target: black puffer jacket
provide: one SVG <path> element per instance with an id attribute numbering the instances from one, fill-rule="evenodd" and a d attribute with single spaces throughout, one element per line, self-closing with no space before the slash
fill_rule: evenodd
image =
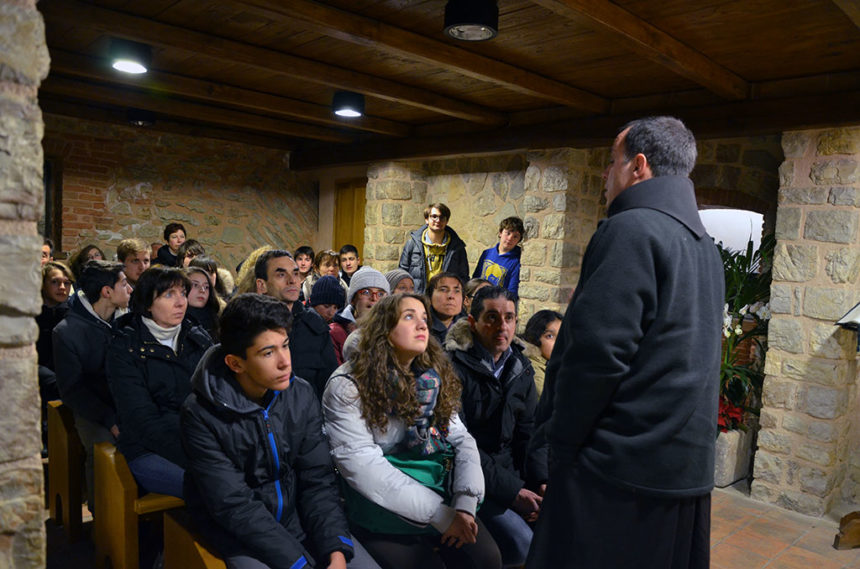
<path id="1" fill-rule="evenodd" d="M 123 316 L 117 321 L 115 335 L 108 351 L 107 364 L 108 381 L 118 412 L 120 435 L 117 447 L 129 462 L 147 452 L 153 452 L 186 469 L 187 461 L 179 436 L 179 412 L 182 404 L 191 391 L 191 377 L 200 359 L 213 342 L 203 328 L 192 324 L 190 320 L 183 321 L 176 353 L 156 340 L 143 323 L 139 315 L 132 313 Z"/>
<path id="2" fill-rule="evenodd" d="M 413 279 L 416 294 L 424 294 L 427 285 L 426 262 L 423 245 L 421 240 L 423 232 L 428 228 L 427 223 L 420 228 L 412 232 L 402 251 L 399 263 L 399 268 L 408 272 Z M 459 275 L 464 283 L 469 279 L 469 269 L 465 242 L 461 239 L 453 229 L 447 226 L 446 230 L 450 238 L 442 265 L 442 270 Z"/>
<path id="3" fill-rule="evenodd" d="M 109 429 L 117 423 L 116 410 L 108 385 L 106 374 L 106 356 L 112 335 L 111 325 L 89 310 L 90 303 L 79 292 L 65 319 L 53 329 L 53 349 L 58 388 L 63 402 L 71 408 L 75 414 Z"/>
<path id="4" fill-rule="evenodd" d="M 342 510 L 327 440 L 323 434 L 320 407 L 312 388 L 307 382 L 294 376 L 288 388 L 281 392 L 268 391 L 264 399 L 265 408 L 247 398 L 224 362 L 224 353 L 218 345 L 207 351 L 193 378 L 193 392 L 182 408 L 182 439 L 189 458 L 185 487 L 186 502 L 200 530 L 224 555 L 249 554 L 271 567 L 300 567 L 302 558 L 313 566 L 315 554 L 318 566 L 326 566 L 331 552 L 342 551 L 349 560 L 353 553 L 346 519 Z M 306 552 L 304 541 L 314 552 Z"/>
<path id="5" fill-rule="evenodd" d="M 331 374 L 338 366 L 335 350 L 331 338 L 328 326 L 315 310 L 308 309 L 299 302 L 294 302 L 292 310 L 293 322 L 290 334 L 290 349 L 292 354 L 293 370 L 296 375 L 307 381 L 313 386 L 318 398 L 322 395 L 326 382 Z"/>
<path id="6" fill-rule="evenodd" d="M 52 307 L 43 304 L 41 312 L 36 318 L 36 322 L 39 328 L 39 336 L 36 343 L 36 347 L 38 356 L 38 364 L 51 370 L 55 370 L 55 366 L 53 350 L 53 338 L 52 334 L 53 330 L 66 316 L 70 308 L 70 302 L 67 300 Z"/>
<path id="7" fill-rule="evenodd" d="M 467 319 L 462 319 L 453 325 L 446 338 L 445 345 L 455 369 L 463 384 L 461 417 L 478 444 L 485 480 L 487 497 L 505 507 L 510 507 L 520 489 L 527 485 L 526 474 L 541 469 L 526 463 L 535 461 L 545 462 L 545 452 L 540 448 L 534 456 L 526 456 L 534 425 L 534 418 L 538 399 L 534 382 L 533 369 L 516 338 L 511 346 L 513 351 L 506 363 L 500 379 L 496 379 L 488 365 L 482 361 L 480 348 L 476 345 Z M 528 481 L 531 488 L 535 485 Z"/>

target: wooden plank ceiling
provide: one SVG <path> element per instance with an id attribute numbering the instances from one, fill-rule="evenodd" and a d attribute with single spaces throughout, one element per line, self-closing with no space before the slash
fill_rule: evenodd
<path id="1" fill-rule="evenodd" d="M 854 0 L 499 0 L 499 35 L 489 42 L 459 42 L 442 35 L 445 0 L 41 0 L 52 64 L 39 96 L 44 112 L 124 123 L 128 107 L 149 110 L 158 117 L 152 128 L 290 149 L 292 167 L 300 169 L 383 160 L 605 143 L 625 120 L 645 114 L 670 113 L 684 118 L 700 137 L 756 134 L 790 129 L 860 123 L 860 13 Z M 151 72 L 135 77 L 112 70 L 106 61 L 111 37 L 135 40 L 153 46 Z M 366 117 L 341 119 L 329 110 L 333 92 L 343 89 L 366 95 Z"/>

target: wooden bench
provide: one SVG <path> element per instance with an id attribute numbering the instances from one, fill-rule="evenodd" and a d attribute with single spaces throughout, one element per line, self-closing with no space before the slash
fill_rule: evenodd
<path id="1" fill-rule="evenodd" d="M 860 547 L 860 511 L 856 511 L 841 517 L 840 526 L 839 531 L 835 537 L 833 547 L 840 550 L 849 549 Z"/>
<path id="2" fill-rule="evenodd" d="M 98 443 L 94 448 L 95 500 L 99 507 L 94 519 L 95 566 L 99 569 L 138 569 L 139 561 L 139 541 L 138 530 L 140 517 L 153 514 L 160 514 L 169 509 L 184 507 L 184 501 L 176 497 L 153 493 L 140 496 L 137 484 L 122 454 L 111 443 Z"/>
<path id="3" fill-rule="evenodd" d="M 59 400 L 48 401 L 47 411 L 48 427 L 48 502 L 50 518 L 62 526 L 69 543 L 74 543 L 82 538 L 82 474 L 84 466 L 84 450 L 76 430 L 72 411 Z"/>
<path id="4" fill-rule="evenodd" d="M 164 521 L 164 569 L 227 569 L 224 561 L 191 530 L 187 514 L 184 510 L 174 510 L 165 514 Z"/>

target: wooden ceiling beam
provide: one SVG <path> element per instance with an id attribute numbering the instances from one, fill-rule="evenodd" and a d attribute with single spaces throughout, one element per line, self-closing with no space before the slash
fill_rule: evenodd
<path id="1" fill-rule="evenodd" d="M 119 106 L 146 110 L 162 115 L 185 118 L 206 123 L 279 135 L 307 138 L 337 143 L 348 143 L 354 141 L 353 137 L 331 129 L 212 106 L 171 99 L 161 96 L 155 96 L 128 89 L 110 87 L 58 76 L 51 76 L 41 84 L 41 90 L 58 95 L 71 97 L 84 100 L 92 100 Z"/>
<path id="2" fill-rule="evenodd" d="M 516 92 L 595 113 L 603 113 L 609 111 L 609 100 L 518 67 L 473 52 L 463 48 L 359 15 L 307 0 L 291 0 L 288 4 L 278 0 L 233 0 L 238 4 L 249 6 L 277 19 L 294 18 L 301 20 L 316 32 L 348 42 L 372 47 L 421 61 L 480 80 L 500 85 Z"/>
<path id="3" fill-rule="evenodd" d="M 580 19 L 585 18 L 594 24 L 617 35 L 635 52 L 699 84 L 729 100 L 741 100 L 747 98 L 749 91 L 749 84 L 742 78 L 661 30 L 617 5 L 605 0 L 532 0 L 532 2 L 569 19 Z"/>
<path id="4" fill-rule="evenodd" d="M 192 137 L 208 138 L 263 147 L 290 150 L 296 146 L 296 139 L 288 139 L 278 136 L 269 136 L 243 131 L 173 121 L 168 119 L 158 119 L 155 124 L 145 127 L 132 127 L 127 122 L 125 109 L 109 108 L 103 106 L 95 107 L 88 104 L 75 102 L 63 97 L 42 93 L 39 98 L 39 106 L 45 114 L 108 123 L 143 130 L 179 134 Z"/>
<path id="5" fill-rule="evenodd" d="M 51 70 L 64 75 L 122 84 L 145 89 L 156 93 L 181 96 L 246 109 L 253 112 L 262 112 L 285 117 L 307 120 L 326 125 L 367 131 L 391 136 L 404 137 L 410 135 L 411 129 L 408 125 L 384 119 L 366 116 L 353 120 L 346 120 L 335 116 L 330 107 L 318 105 L 218 83 L 152 70 L 142 75 L 123 74 L 112 72 L 107 61 L 51 48 Z"/>
<path id="6" fill-rule="evenodd" d="M 819 95 L 723 103 L 719 105 L 684 108 L 650 109 L 646 114 L 641 112 L 559 121 L 466 134 L 461 133 L 425 138 L 413 137 L 396 143 L 379 141 L 347 146 L 325 145 L 313 148 L 299 148 L 291 154 L 291 167 L 299 171 L 352 164 L 365 164 L 387 160 L 437 159 L 446 157 L 517 151 L 527 149 L 608 147 L 620 126 L 645 114 L 651 115 L 669 113 L 682 119 L 699 139 L 760 135 L 770 133 L 780 133 L 788 130 L 830 127 L 860 122 L 860 90 Z"/>
<path id="7" fill-rule="evenodd" d="M 860 29 L 860 4 L 855 0 L 833 0 L 833 2 L 839 9 L 843 11 L 854 24 L 856 26 Z"/>
<path id="8" fill-rule="evenodd" d="M 234 63 L 336 88 L 350 90 L 386 100 L 417 107 L 469 121 L 498 126 L 507 123 L 506 115 L 474 104 L 458 100 L 419 88 L 378 77 L 328 65 L 276 51 L 127 14 L 72 0 L 46 3 L 41 9 L 47 20 L 73 21 L 106 34 L 212 57 L 226 63 Z"/>

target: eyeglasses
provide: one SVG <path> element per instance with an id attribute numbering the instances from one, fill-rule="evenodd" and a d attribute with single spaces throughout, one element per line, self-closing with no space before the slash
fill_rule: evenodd
<path id="1" fill-rule="evenodd" d="M 373 300 L 378 300 L 383 298 L 388 295 L 384 290 L 372 291 L 369 289 L 363 289 L 358 292 L 358 294 L 366 298 L 369 298 Z"/>
<path id="2" fill-rule="evenodd" d="M 430 220 L 431 219 L 438 220 L 445 219 L 442 215 L 436 214 L 431 214 L 428 216 Z"/>

